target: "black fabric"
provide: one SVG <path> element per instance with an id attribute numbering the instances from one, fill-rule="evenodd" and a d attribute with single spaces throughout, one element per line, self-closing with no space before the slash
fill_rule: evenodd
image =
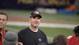
<path id="1" fill-rule="evenodd" d="M 0 32 L 0 40 L 2 40 L 2 34 Z"/>
<path id="2" fill-rule="evenodd" d="M 37 32 L 32 32 L 29 28 L 25 28 L 27 29 L 22 30 L 18 33 L 18 37 L 19 37 L 18 41 L 23 43 L 23 45 L 47 45 L 47 39 L 45 34 L 39 29 L 39 31 Z"/>

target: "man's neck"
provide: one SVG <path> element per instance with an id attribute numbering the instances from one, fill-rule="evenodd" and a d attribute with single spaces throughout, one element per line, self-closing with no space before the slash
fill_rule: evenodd
<path id="1" fill-rule="evenodd" d="M 32 30 L 30 31 L 37 32 L 38 32 L 38 28 L 35 28 L 31 26 L 28 27 Z"/>

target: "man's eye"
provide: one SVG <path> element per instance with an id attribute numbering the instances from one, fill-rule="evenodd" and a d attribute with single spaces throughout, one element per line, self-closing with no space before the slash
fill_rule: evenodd
<path id="1" fill-rule="evenodd" d="M 3 19 L 4 22 L 6 19 Z"/>
<path id="2" fill-rule="evenodd" d="M 1 21 L 1 17 L 0 19 Z"/>
<path id="3" fill-rule="evenodd" d="M 5 21 L 7 19 L 1 19 L 0 17 L 0 20 Z"/>

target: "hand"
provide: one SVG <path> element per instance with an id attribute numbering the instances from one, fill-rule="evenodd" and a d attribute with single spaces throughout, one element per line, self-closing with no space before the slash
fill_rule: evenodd
<path id="1" fill-rule="evenodd" d="M 23 43 L 22 42 L 18 42 L 18 45 L 23 45 Z"/>

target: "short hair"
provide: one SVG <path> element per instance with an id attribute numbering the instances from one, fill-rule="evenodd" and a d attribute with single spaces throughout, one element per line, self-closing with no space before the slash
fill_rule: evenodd
<path id="1" fill-rule="evenodd" d="M 79 36 L 79 25 L 75 27 L 74 30 L 73 30 L 76 36 Z"/>
<path id="2" fill-rule="evenodd" d="M 7 13 L 1 12 L 0 11 L 0 15 L 5 15 L 7 18 L 8 21 L 8 17 Z"/>

